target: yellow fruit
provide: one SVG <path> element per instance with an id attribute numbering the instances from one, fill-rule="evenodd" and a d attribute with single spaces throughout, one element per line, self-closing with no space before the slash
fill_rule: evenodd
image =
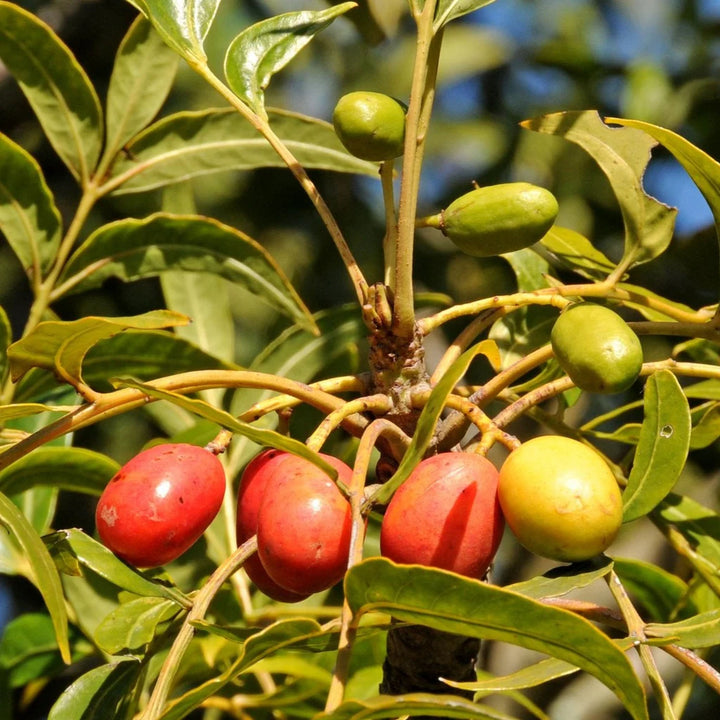
<path id="1" fill-rule="evenodd" d="M 636 334 L 617 313 L 603 306 L 590 303 L 581 303 L 572 307 L 560 314 L 551 331 L 551 343 L 556 360 L 579 389 L 594 393 L 616 393 L 628 389 L 639 376 L 643 360 L 642 346 Z"/>
<path id="2" fill-rule="evenodd" d="M 571 562 L 589 559 L 601 553 L 612 543 L 622 523 L 622 496 L 612 471 L 599 454 L 579 441 L 561 436 L 540 436 L 527 441 L 509 455 L 501 467 L 498 488 L 499 501 L 507 524 L 522 545 L 535 554 L 552 559 Z"/>

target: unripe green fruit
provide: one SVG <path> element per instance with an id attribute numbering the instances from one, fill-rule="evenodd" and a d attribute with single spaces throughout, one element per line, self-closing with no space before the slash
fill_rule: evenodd
<path id="1" fill-rule="evenodd" d="M 614 540 L 622 524 L 622 496 L 612 471 L 600 455 L 591 448 L 574 439 L 551 435 L 532 438 L 510 454 L 501 467 L 499 475 L 498 497 L 507 524 L 521 544 L 535 554 L 552 559 L 571 562 L 587 560 L 603 552 Z"/>
<path id="2" fill-rule="evenodd" d="M 558 214 L 558 204 L 553 194 L 546 189 L 523 182 L 515 182 L 477 188 L 456 199 L 442 212 L 425 220 L 425 225 L 439 228 L 459 249 L 471 256 L 480 257 L 494 256 L 528 247 L 541 239 L 551 228 Z"/>
<path id="3" fill-rule="evenodd" d="M 332 119 L 336 134 L 348 151 L 359 158 L 372 161 L 390 160 L 403 154 L 405 130 L 405 109 L 401 103 L 389 96 L 374 92 L 358 91 L 347 94 L 340 98 L 334 110 Z"/>
<path id="4" fill-rule="evenodd" d="M 636 334 L 617 313 L 603 306 L 590 303 L 582 303 L 571 307 L 560 314 L 551 331 L 551 343 L 557 361 L 577 387 L 588 392 L 605 394 L 621 392 L 629 388 L 638 377 L 642 367 L 643 357 L 642 346 Z"/>

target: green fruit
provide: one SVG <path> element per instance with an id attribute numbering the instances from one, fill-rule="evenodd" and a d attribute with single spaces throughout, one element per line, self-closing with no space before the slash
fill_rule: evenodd
<path id="1" fill-rule="evenodd" d="M 456 199 L 439 215 L 426 219 L 426 224 L 438 228 L 461 250 L 471 256 L 482 257 L 494 256 L 528 247 L 541 239 L 553 225 L 558 213 L 558 204 L 553 194 L 546 189 L 523 182 L 515 182 L 477 188 Z"/>
<path id="2" fill-rule="evenodd" d="M 405 130 L 405 108 L 396 100 L 381 93 L 358 91 L 347 94 L 340 98 L 333 112 L 333 124 L 337 135 L 348 151 L 359 158 L 372 161 L 382 161 L 394 158 L 403 154 Z"/>
<path id="3" fill-rule="evenodd" d="M 636 334 L 617 313 L 603 306 L 589 303 L 582 303 L 571 307 L 559 316 L 551 332 L 551 343 L 557 361 L 578 388 L 593 393 L 617 393 L 628 389 L 639 376 L 643 360 L 642 346 Z"/>
<path id="4" fill-rule="evenodd" d="M 605 461 L 595 450 L 572 438 L 548 435 L 534 438 L 524 443 L 510 454 L 501 467 L 499 475 L 498 498 L 507 524 L 522 545 L 535 554 L 552 559 L 573 562 L 587 560 L 604 551 L 614 540 L 622 524 L 622 496 L 614 475 Z"/>

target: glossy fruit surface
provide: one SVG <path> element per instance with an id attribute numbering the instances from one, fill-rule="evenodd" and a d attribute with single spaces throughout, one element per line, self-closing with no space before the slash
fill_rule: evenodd
<path id="1" fill-rule="evenodd" d="M 290 455 L 288 453 L 274 449 L 265 449 L 250 461 L 243 472 L 239 485 L 237 505 L 237 544 L 241 544 L 257 533 L 258 515 L 261 503 L 265 494 L 268 480 L 272 477 L 278 465 Z M 257 552 L 247 560 L 243 566 L 248 576 L 258 589 L 272 599 L 282 602 L 298 602 L 306 598 L 307 594 L 294 593 L 281 587 L 270 578 L 264 568 Z"/>
<path id="2" fill-rule="evenodd" d="M 405 131 L 405 110 L 401 103 L 389 96 L 377 92 L 358 91 L 347 94 L 340 98 L 334 110 L 332 119 L 336 134 L 348 151 L 359 158 L 372 161 L 382 161 L 391 159 L 402 155 Z"/>
<path id="3" fill-rule="evenodd" d="M 140 567 L 157 567 L 176 559 L 196 542 L 210 524 L 220 509 L 225 491 L 225 477 L 222 464 L 212 452 L 190 444 L 179 443 L 157 445 L 141 452 L 122 467 L 105 488 L 96 507 L 96 526 L 101 540 L 111 551 L 130 564 Z"/>
<path id="4" fill-rule="evenodd" d="M 397 563 L 425 565 L 450 570 L 469 577 L 482 578 L 490 565 L 501 539 L 504 525 L 497 497 L 498 472 L 491 462 L 478 454 L 447 452 L 423 460 L 394 494 L 386 509 L 381 528 L 381 553 Z"/>
<path id="5" fill-rule="evenodd" d="M 576 440 L 558 436 L 540 436 L 527 441 L 509 455 L 501 467 L 498 490 L 500 502 L 507 524 L 522 545 L 535 554 L 556 560 L 569 561 L 586 560 L 604 551 L 614 541 L 622 521 L 622 497 L 613 473 L 601 456 L 592 449 Z"/>
<path id="6" fill-rule="evenodd" d="M 276 466 L 267 482 L 264 497 L 259 509 L 257 531 L 259 558 L 268 575 L 278 585 L 297 594 L 305 595 L 325 590 L 338 582 L 344 575 L 348 562 L 352 520 L 349 503 L 331 479 L 319 468 L 304 458 L 290 455 Z M 345 463 L 331 456 L 322 454 L 324 458 L 338 470 L 340 480 L 348 486 L 353 472 Z"/>
<path id="7" fill-rule="evenodd" d="M 461 250 L 469 255 L 477 257 L 489 257 L 525 248 L 540 240 L 552 226 L 557 216 L 559 208 L 555 196 L 546 189 L 524 182 L 515 182 L 477 188 L 456 199 L 429 224 L 437 227 Z"/>
<path id="8" fill-rule="evenodd" d="M 551 332 L 551 343 L 557 361 L 570 378 L 580 389 L 594 393 L 617 393 L 628 389 L 638 377 L 642 367 L 643 353 L 639 338 L 618 314 L 606 307 L 590 303 L 581 303 L 572 306 L 559 315 Z"/>

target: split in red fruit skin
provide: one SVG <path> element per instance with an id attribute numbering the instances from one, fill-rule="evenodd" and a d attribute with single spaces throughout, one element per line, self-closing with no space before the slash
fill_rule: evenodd
<path id="1" fill-rule="evenodd" d="M 311 594 L 330 588 L 342 579 L 348 563 L 352 521 L 350 504 L 333 481 L 322 470 L 306 459 L 292 455 L 277 466 L 267 484 L 265 496 L 259 510 L 257 532 L 259 558 L 269 577 L 284 589 L 300 594 Z M 323 458 L 338 469 L 339 479 L 346 485 L 350 485 L 352 470 L 345 463 L 331 456 L 322 454 Z"/>
<path id="2" fill-rule="evenodd" d="M 447 452 L 422 460 L 415 469 L 395 493 L 386 509 L 381 528 L 381 554 L 396 562 L 404 564 L 417 564 L 449 570 L 473 578 L 482 578 L 491 564 L 502 537 L 504 522 L 497 497 L 498 471 L 490 461 L 478 454 Z"/>
<path id="3" fill-rule="evenodd" d="M 107 485 L 98 502 L 95 515 L 97 531 L 103 544 L 120 558 L 132 565 L 145 568 L 161 566 L 176 559 L 196 542 L 214 519 L 221 507 L 225 490 L 225 476 L 223 466 L 215 454 L 201 447 L 183 443 L 156 445 L 141 452 L 124 465 Z"/>
<path id="4" fill-rule="evenodd" d="M 258 515 L 261 503 L 266 491 L 267 483 L 280 463 L 290 457 L 289 453 L 275 449 L 267 449 L 262 451 L 249 462 L 242 474 L 238 491 L 236 529 L 238 546 L 257 534 Z M 249 578 L 258 589 L 273 600 L 289 603 L 299 602 L 310 595 L 292 592 L 280 586 L 269 577 L 260 560 L 257 552 L 245 561 L 244 568 Z"/>

